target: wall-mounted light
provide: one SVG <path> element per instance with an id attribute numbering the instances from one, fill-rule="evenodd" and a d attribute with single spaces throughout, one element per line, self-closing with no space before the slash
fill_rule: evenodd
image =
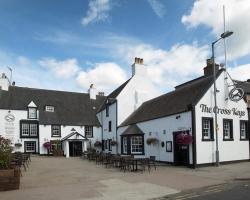
<path id="1" fill-rule="evenodd" d="M 180 117 L 182 116 L 178 115 L 177 114 L 176 119 L 180 119 Z"/>

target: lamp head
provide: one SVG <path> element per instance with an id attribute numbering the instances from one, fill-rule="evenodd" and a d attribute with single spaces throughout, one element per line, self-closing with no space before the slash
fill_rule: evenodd
<path id="1" fill-rule="evenodd" d="M 231 31 L 227 31 L 221 34 L 221 38 L 223 38 L 223 39 L 232 35 L 234 33 Z"/>

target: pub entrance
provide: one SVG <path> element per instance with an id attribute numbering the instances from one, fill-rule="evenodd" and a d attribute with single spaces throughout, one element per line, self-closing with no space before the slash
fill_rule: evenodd
<path id="1" fill-rule="evenodd" d="M 83 151 L 82 145 L 83 147 L 82 142 L 83 141 L 69 141 L 69 153 L 70 157 L 74 157 L 81 156 L 82 154 L 82 149 Z"/>

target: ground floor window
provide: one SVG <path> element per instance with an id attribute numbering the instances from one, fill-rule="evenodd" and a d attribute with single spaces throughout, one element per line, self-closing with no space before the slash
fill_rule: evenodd
<path id="1" fill-rule="evenodd" d="M 123 153 L 126 154 L 127 154 L 127 137 L 124 137 L 123 140 Z"/>
<path id="2" fill-rule="evenodd" d="M 223 140 L 233 140 L 233 120 L 229 119 L 223 119 Z"/>
<path id="3" fill-rule="evenodd" d="M 111 143 L 112 139 L 109 139 L 108 142 L 108 150 L 111 151 L 112 151 L 112 147 Z"/>
<path id="4" fill-rule="evenodd" d="M 30 153 L 35 153 L 36 151 L 36 142 L 34 141 L 25 141 L 24 144 L 25 148 L 24 146 L 25 150 L 25 152 Z"/>
<path id="5" fill-rule="evenodd" d="M 131 153 L 142 153 L 143 151 L 143 137 L 141 136 L 132 136 L 131 139 Z"/>
<path id="6" fill-rule="evenodd" d="M 246 121 L 241 120 L 240 123 L 240 139 L 243 140 L 244 140 L 248 139 L 248 122 Z"/>
<path id="7" fill-rule="evenodd" d="M 213 138 L 213 118 L 207 118 L 203 117 L 202 120 L 202 140 L 205 141 L 209 141 L 213 140 L 214 136 Z"/>

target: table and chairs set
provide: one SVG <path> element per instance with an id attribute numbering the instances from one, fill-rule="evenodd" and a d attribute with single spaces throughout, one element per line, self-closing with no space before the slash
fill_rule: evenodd
<path id="1" fill-rule="evenodd" d="M 148 158 L 136 158 L 132 155 L 123 155 L 115 154 L 90 151 L 88 152 L 83 152 L 82 157 L 82 159 L 85 159 L 94 162 L 98 165 L 103 165 L 107 168 L 113 167 L 119 169 L 120 171 L 127 172 L 136 172 L 138 171 L 143 172 L 147 171 L 150 173 L 152 168 L 156 170 L 156 163 L 154 155 Z"/>
<path id="2" fill-rule="evenodd" d="M 12 154 L 11 162 L 11 166 L 14 168 L 18 168 L 20 169 L 21 177 L 22 175 L 21 170 L 22 166 L 25 171 L 26 171 L 29 166 L 29 165 L 31 161 L 30 155 L 31 154 L 27 153 L 16 152 Z"/>

